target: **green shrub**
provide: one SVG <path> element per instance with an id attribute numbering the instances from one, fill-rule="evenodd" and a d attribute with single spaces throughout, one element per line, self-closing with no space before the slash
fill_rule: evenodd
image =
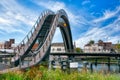
<path id="1" fill-rule="evenodd" d="M 46 67 L 42 66 L 39 66 L 35 67 L 35 66 L 30 68 L 26 71 L 16 71 L 10 72 L 0 75 L 0 80 L 120 80 L 120 74 L 112 74 L 108 73 L 106 74 L 101 71 L 102 72 L 96 72 L 92 73 L 88 71 L 85 69 L 84 68 L 81 72 L 75 71 L 70 72 L 72 73 L 65 72 L 59 69 L 52 70 L 48 70 Z"/>
<path id="2" fill-rule="evenodd" d="M 10 72 L 3 74 L 0 76 L 0 80 L 24 80 L 23 74 L 19 74 L 14 72 Z"/>

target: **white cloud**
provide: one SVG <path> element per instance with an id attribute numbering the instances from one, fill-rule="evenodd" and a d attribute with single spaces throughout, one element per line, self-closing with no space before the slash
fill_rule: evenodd
<path id="1" fill-rule="evenodd" d="M 66 12 L 68 16 L 70 23 L 72 27 L 70 28 L 75 29 L 75 28 L 76 27 L 80 27 L 78 28 L 83 27 L 79 25 L 85 25 L 89 23 L 89 21 L 88 21 L 81 15 L 76 14 L 76 11 L 72 10 L 73 9 L 68 8 L 66 4 L 62 2 L 54 1 L 48 1 L 47 3 L 44 1 L 34 1 L 35 3 L 36 4 L 40 6 L 41 8 L 41 6 L 47 9 L 49 9 L 55 12 L 61 9 L 64 9 Z M 58 31 L 58 29 L 54 37 L 53 42 L 60 41 L 62 41 L 61 37 L 58 37 L 62 34 Z M 72 26 L 76 26 L 74 27 Z"/>
<path id="2" fill-rule="evenodd" d="M 77 15 L 74 13 L 74 10 L 70 10 L 67 6 L 66 4 L 64 4 L 63 2 L 58 2 L 58 1 L 49 1 L 47 3 L 43 1 L 37 1 L 35 3 L 38 4 L 39 6 L 43 6 L 44 8 L 50 9 L 50 10 L 55 11 L 55 12 L 58 11 L 58 10 L 63 9 L 67 12 L 67 15 L 68 15 L 70 22 L 72 25 L 77 25 L 81 23 L 81 24 L 87 24 L 84 22 L 86 20 L 84 19 L 85 18 L 79 15 Z M 83 20 L 84 20 L 84 21 Z"/>
<path id="3" fill-rule="evenodd" d="M 78 11 L 80 14 L 76 13 L 78 12 L 74 10 L 69 8 L 67 5 L 68 4 L 62 3 L 64 2 L 52 1 L 51 0 L 46 3 L 45 1 L 34 1 L 35 3 L 36 4 L 40 6 L 41 8 L 41 6 L 47 9 L 49 9 L 55 12 L 61 9 L 64 9 L 66 12 L 68 16 L 69 22 L 70 20 L 71 29 L 72 31 L 76 30 L 76 26 L 77 28 L 81 28 L 84 26 L 82 25 L 87 25 L 85 24 L 89 25 L 87 24 L 92 25 L 90 21 L 86 20 L 87 19 L 83 17 L 85 16 L 81 16 L 83 15 Z M 58 30 L 54 37 L 53 41 L 55 42 L 58 41 L 62 41 L 61 37 L 59 37 L 61 34 Z M 82 26 L 80 26 L 81 24 Z M 82 12 L 83 14 L 83 11 Z"/>
<path id="4" fill-rule="evenodd" d="M 8 33 L 17 32 L 24 33 L 28 30 L 24 31 L 23 28 L 22 24 L 26 24 L 27 25 L 26 28 L 26 30 L 28 26 L 33 26 L 33 25 L 35 22 L 35 20 L 34 20 L 36 16 L 34 15 L 32 11 L 26 8 L 18 3 L 17 2 L 16 0 L 8 0 L 10 1 L 6 0 L 2 0 L 0 3 L 0 4 L 2 7 L 0 8 L 4 11 L 2 12 L 0 12 L 0 24 L 1 22 L 0 26 L 1 28 L 0 29 Z M 8 30 L 9 28 L 9 32 Z M 6 34 L 5 32 L 4 34 Z"/>
<path id="5" fill-rule="evenodd" d="M 76 40 L 76 44 L 78 44 L 76 46 L 83 48 L 85 44 L 86 44 L 91 40 L 93 40 L 97 41 L 102 38 L 104 38 L 107 34 L 103 29 L 97 28 L 91 28 L 93 29 L 89 30 L 82 36 L 80 38 Z"/>
<path id="6" fill-rule="evenodd" d="M 49 2 L 45 3 L 47 2 L 35 2 L 35 3 L 48 9 L 53 9 L 51 10 L 56 11 L 60 9 L 64 9 L 67 13 L 71 24 L 74 25 L 79 25 L 80 28 L 80 24 L 86 25 L 87 24 L 90 26 L 94 26 L 93 22 L 86 20 L 83 16 L 79 15 L 75 15 L 73 12 L 75 11 L 72 11 L 67 7 L 66 6 L 64 3 L 60 2 L 47 1 Z M 115 32 L 115 30 L 110 34 L 106 33 L 109 31 L 105 30 L 109 28 L 107 28 L 108 26 L 105 26 L 106 28 L 102 28 L 94 27 L 90 30 L 89 30 L 86 32 L 85 32 L 83 36 L 76 40 L 76 42 L 77 46 L 82 47 L 83 49 L 83 47 L 88 41 L 92 39 L 96 41 L 97 41 L 102 38 L 103 39 L 105 40 L 106 36 L 107 36 L 111 37 L 109 36 Z M 113 12 L 112 14 L 110 11 L 106 11 L 104 14 L 105 18 L 103 19 L 106 19 L 114 15 L 115 13 Z M 59 41 L 60 39 L 59 35 L 60 37 L 60 33 L 58 30 L 54 37 L 54 41 Z M 108 27 L 112 26 L 114 25 L 108 25 L 110 26 Z M 94 20 L 97 21 L 99 20 Z M 103 20 L 102 18 L 101 20 Z M 87 2 L 86 3 L 87 5 Z M 98 27 L 98 24 L 97 25 Z"/>
<path id="7" fill-rule="evenodd" d="M 49 1 L 47 3 L 45 2 L 37 2 L 38 5 L 39 3 L 39 5 L 51 10 L 56 11 L 62 9 L 66 8 L 65 7 L 65 4 L 61 2 L 57 2 Z M 59 5 L 59 6 L 58 7 L 58 5 Z"/>
<path id="8" fill-rule="evenodd" d="M 17 21 L 17 22 L 21 22 L 27 24 L 28 26 L 32 26 L 35 22 L 36 21 L 32 18 L 30 17 L 32 16 L 27 16 L 27 14 L 21 13 L 14 13 L 10 11 L 6 12 L 6 15 L 11 17 L 15 17 L 13 19 Z M 29 14 L 29 13 L 28 12 L 28 14 Z"/>
<path id="9" fill-rule="evenodd" d="M 0 16 L 0 21 L 1 25 L 2 23 L 6 24 L 4 23 L 10 23 L 10 21 L 5 19 L 1 17 Z"/>
<path id="10" fill-rule="evenodd" d="M 78 47 L 82 47 L 83 48 L 85 44 L 86 44 L 90 41 L 88 40 L 92 40 L 99 41 L 97 40 L 101 39 L 105 41 L 110 41 L 114 43 L 117 43 L 118 40 L 120 40 L 120 34 L 118 34 L 120 31 L 120 15 L 116 15 L 119 14 L 120 10 L 120 6 L 118 7 L 113 11 L 107 10 L 104 12 L 102 17 L 92 20 L 91 24 L 92 23 L 98 23 L 94 25 L 96 25 L 96 27 L 94 27 L 86 32 L 76 40 L 76 43 Z M 104 21 L 110 18 L 117 16 L 116 17 L 118 18 L 111 23 L 105 26 L 104 26 L 99 25 L 103 22 L 101 21 Z"/>
<path id="11" fill-rule="evenodd" d="M 84 5 L 90 3 L 90 0 L 85 0 L 80 4 Z"/>
<path id="12" fill-rule="evenodd" d="M 120 42 L 120 36 L 115 36 L 113 37 L 109 37 L 108 41 L 115 43 L 114 44 L 118 43 L 119 40 Z"/>
<path id="13" fill-rule="evenodd" d="M 27 33 L 21 29 L 16 28 L 10 25 L 8 26 L 10 27 L 6 27 L 6 25 L 4 26 L 3 24 L 2 26 L 0 25 L 1 26 L 0 29 L 0 30 L 5 31 L 1 33 L 3 34 L 15 32 L 18 32 L 23 34 Z"/>
<path id="14" fill-rule="evenodd" d="M 116 8 L 117 9 L 113 11 L 107 10 L 104 12 L 103 11 L 103 16 L 93 20 L 94 23 L 98 23 L 99 22 L 104 21 L 115 16 L 116 16 L 117 13 L 120 12 L 120 6 Z"/>
<path id="15" fill-rule="evenodd" d="M 82 47 L 83 48 L 85 44 L 86 44 L 91 40 L 99 41 L 97 40 L 101 39 L 105 41 L 110 41 L 114 43 L 117 43 L 118 40 L 120 40 L 120 34 L 116 34 L 119 32 L 120 32 L 120 18 L 118 17 L 113 23 L 109 24 L 106 26 L 102 26 L 102 29 L 101 27 L 97 28 L 99 27 L 95 27 L 91 29 L 84 33 L 85 34 L 80 37 L 78 37 L 80 38 L 76 40 L 76 43 L 78 47 Z"/>

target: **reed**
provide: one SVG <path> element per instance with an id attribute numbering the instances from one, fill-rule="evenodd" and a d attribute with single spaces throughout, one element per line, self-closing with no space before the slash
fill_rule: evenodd
<path id="1" fill-rule="evenodd" d="M 92 72 L 85 70 L 87 69 L 83 69 L 81 72 L 75 71 L 69 72 L 71 73 L 65 72 L 59 69 L 53 70 L 48 70 L 46 67 L 42 66 L 35 66 L 30 68 L 25 71 L 14 71 L 3 74 L 0 75 L 0 80 L 120 80 L 120 74 L 112 74 L 108 73 L 106 74 L 101 71 L 102 72 L 96 72 L 90 73 Z"/>

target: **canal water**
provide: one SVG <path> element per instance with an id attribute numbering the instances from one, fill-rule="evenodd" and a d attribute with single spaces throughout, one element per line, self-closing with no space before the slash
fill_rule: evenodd
<path id="1" fill-rule="evenodd" d="M 101 72 L 99 71 L 107 72 L 116 73 L 120 73 L 120 68 L 118 64 L 116 64 L 118 63 L 114 64 L 100 63 L 96 64 L 96 63 L 87 62 L 84 61 L 80 62 L 78 64 L 78 70 L 81 70 L 83 68 L 87 68 L 89 70 L 93 72 L 94 71 Z M 84 62 L 85 62 L 85 63 L 84 64 Z"/>
<path id="2" fill-rule="evenodd" d="M 0 64 L 0 70 L 2 70 L 10 68 L 11 67 L 5 64 L 1 63 Z"/>

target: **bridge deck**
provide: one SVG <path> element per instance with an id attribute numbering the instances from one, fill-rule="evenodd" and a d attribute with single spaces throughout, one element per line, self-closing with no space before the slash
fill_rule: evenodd
<path id="1" fill-rule="evenodd" d="M 120 53 L 50 53 L 50 55 L 55 55 L 53 56 L 58 55 L 71 56 L 103 56 L 116 57 L 120 57 Z"/>
<path id="2" fill-rule="evenodd" d="M 50 53 L 50 55 L 58 55 L 71 56 L 105 56 L 116 57 L 120 57 L 120 53 L 71 53 L 68 52 L 64 53 Z M 13 57 L 15 55 L 13 54 L 0 54 L 0 57 Z"/>
<path id="3" fill-rule="evenodd" d="M 0 58 L 3 57 L 1 58 L 6 57 L 12 57 L 16 54 L 0 54 Z"/>

